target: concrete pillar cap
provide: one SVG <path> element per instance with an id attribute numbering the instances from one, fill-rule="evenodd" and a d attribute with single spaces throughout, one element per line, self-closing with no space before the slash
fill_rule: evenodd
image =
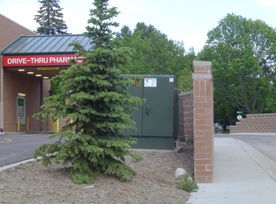
<path id="1" fill-rule="evenodd" d="M 208 61 L 193 61 L 193 66 L 198 67 L 205 67 L 212 66 L 212 62 Z"/>

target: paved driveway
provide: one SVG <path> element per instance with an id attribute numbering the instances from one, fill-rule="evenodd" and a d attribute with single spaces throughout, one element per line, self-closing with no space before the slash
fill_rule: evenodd
<path id="1" fill-rule="evenodd" d="M 13 134 L 8 134 L 6 135 L 0 135 L 0 166 L 2 166 L 18 162 L 32 158 L 34 154 L 34 150 L 38 147 L 43 144 L 53 143 L 56 139 L 49 139 L 47 134 L 17 134 L 19 135 Z"/>
<path id="2" fill-rule="evenodd" d="M 215 137 L 231 137 L 235 139 L 244 141 L 245 142 L 259 151 L 268 157 L 276 162 L 276 132 L 275 134 L 269 133 L 257 133 L 259 134 L 253 133 L 243 133 L 238 134 L 216 134 Z"/>
<path id="3" fill-rule="evenodd" d="M 34 150 L 42 144 L 54 143 L 55 139 L 49 139 L 47 134 L 18 134 L 20 135 L 12 134 L 8 134 L 6 135 L 0 135 L 0 166 L 2 166 L 22 161 L 33 157 Z M 276 133 L 274 134 L 216 134 L 215 137 L 231 137 L 238 140 L 242 140 L 256 149 L 268 157 L 276 162 Z"/>

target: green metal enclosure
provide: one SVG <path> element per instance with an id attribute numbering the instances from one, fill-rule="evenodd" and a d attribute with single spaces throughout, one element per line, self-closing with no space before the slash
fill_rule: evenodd
<path id="1" fill-rule="evenodd" d="M 175 89 L 175 76 L 171 75 L 129 75 L 132 76 L 140 76 L 140 79 L 134 79 L 131 88 L 130 86 L 129 93 L 134 96 L 137 96 L 146 100 L 144 104 L 138 108 L 138 111 L 133 115 L 133 119 L 136 123 L 136 130 L 130 130 L 124 132 L 130 135 L 137 139 L 137 143 L 132 148 L 145 149 L 173 149 L 175 145 L 175 141 L 177 138 L 178 130 L 177 126 L 178 122 L 178 106 L 177 93 Z"/>

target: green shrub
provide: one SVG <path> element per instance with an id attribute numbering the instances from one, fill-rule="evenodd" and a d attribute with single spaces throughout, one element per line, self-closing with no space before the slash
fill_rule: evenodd
<path id="1" fill-rule="evenodd" d="M 190 178 L 188 174 L 186 173 L 187 174 L 183 175 L 181 182 L 177 183 L 177 188 L 183 190 L 187 192 L 196 192 L 198 190 L 198 186 L 196 182 Z"/>

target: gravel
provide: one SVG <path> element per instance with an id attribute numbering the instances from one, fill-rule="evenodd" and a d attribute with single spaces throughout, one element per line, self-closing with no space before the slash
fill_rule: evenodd
<path id="1" fill-rule="evenodd" d="M 23 203 L 34 204 L 58 204 L 62 203 L 71 204 L 157 204 L 185 204 L 189 197 L 189 193 L 176 188 L 176 183 L 180 181 L 180 178 L 175 178 L 175 172 L 177 168 L 184 168 L 192 177 L 193 173 L 193 149 L 189 147 L 176 151 L 133 150 L 134 152 L 143 156 L 144 160 L 137 162 L 128 157 L 126 159 L 127 164 L 136 170 L 137 174 L 131 181 L 123 182 L 109 176 L 101 174 L 97 175 L 95 183 L 87 185 L 77 185 L 72 182 L 69 177 L 69 173 L 68 169 L 60 166 L 43 167 L 39 162 L 26 163 L 0 173 L 0 204 L 19 204 Z"/>

